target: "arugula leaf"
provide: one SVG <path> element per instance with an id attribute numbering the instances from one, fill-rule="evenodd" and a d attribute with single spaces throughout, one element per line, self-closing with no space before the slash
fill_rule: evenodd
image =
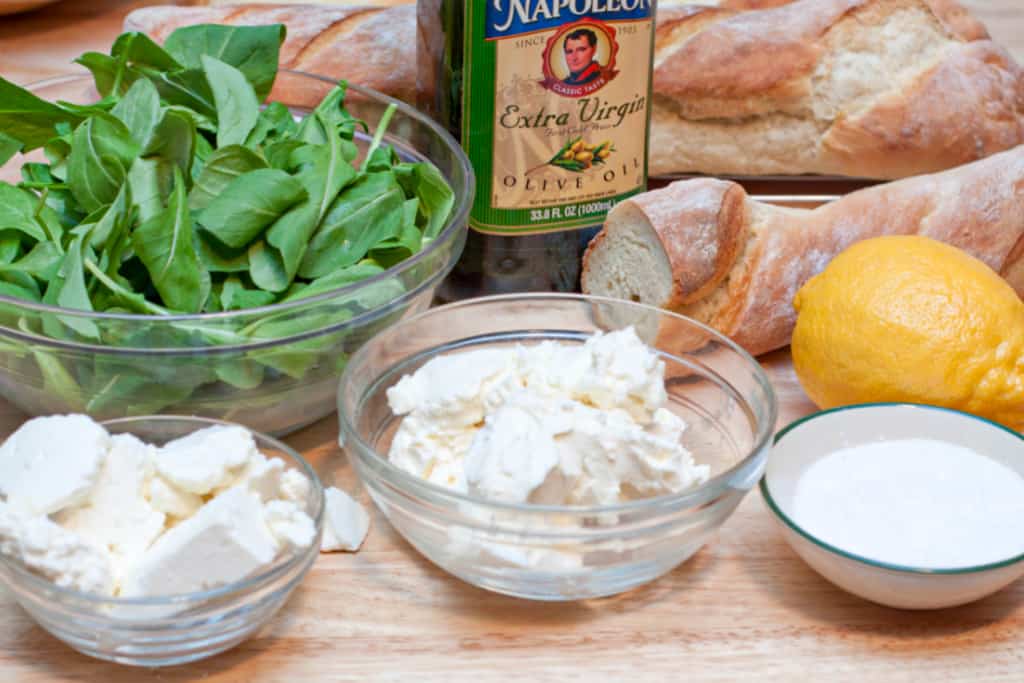
<path id="1" fill-rule="evenodd" d="M 210 273 L 225 272 L 244 272 L 249 270 L 249 258 L 246 250 L 232 250 L 221 244 L 204 230 L 197 230 L 197 251 L 202 264 Z"/>
<path id="2" fill-rule="evenodd" d="M 23 146 L 22 142 L 0 131 L 0 166 L 5 164 L 17 154 L 21 152 Z"/>
<path id="3" fill-rule="evenodd" d="M 236 248 L 248 245 L 268 226 L 292 206 L 306 198 L 308 194 L 300 182 L 288 174 L 276 169 L 262 169 L 249 172 L 234 179 L 197 217 L 200 224 L 226 246 Z"/>
<path id="4" fill-rule="evenodd" d="M 276 298 L 274 294 L 260 290 L 247 289 L 239 277 L 229 277 L 224 281 L 220 296 L 222 310 L 226 311 L 262 307 L 273 303 Z"/>
<path id="5" fill-rule="evenodd" d="M 92 74 L 97 90 L 101 96 L 105 97 L 113 93 L 119 70 L 118 60 L 106 54 L 91 51 L 83 54 L 73 61 L 90 70 Z"/>
<path id="6" fill-rule="evenodd" d="M 190 168 L 194 154 L 194 143 L 196 135 L 193 119 L 174 109 L 168 108 L 163 111 L 162 117 L 154 129 L 152 136 L 142 152 L 143 156 L 149 157 L 158 156 L 174 164 L 186 174 L 190 174 Z"/>
<path id="7" fill-rule="evenodd" d="M 174 186 L 167 209 L 136 228 L 132 236 L 132 244 L 136 253 L 145 265 L 156 288 L 165 304 L 172 309 L 191 313 L 200 311 L 204 298 L 204 275 L 206 280 L 205 291 L 209 291 L 209 276 L 200 264 L 194 244 L 192 220 L 188 209 L 185 190 L 185 181 L 180 169 L 176 168 Z"/>
<path id="8" fill-rule="evenodd" d="M 265 26 L 229 26 L 206 24 L 186 27 L 175 30 L 165 41 L 164 49 L 186 68 L 199 69 L 203 56 L 211 56 L 240 70 L 252 85 L 259 99 L 263 100 L 268 96 L 275 80 L 280 56 L 280 47 L 285 37 L 285 27 L 280 24 Z"/>
<path id="9" fill-rule="evenodd" d="M 137 211 L 139 220 L 143 222 L 150 220 L 164 209 L 165 198 L 169 196 L 173 181 L 174 164 L 163 158 L 143 158 L 139 157 L 133 162 L 128 174 L 127 181 L 131 196 L 133 208 Z"/>
<path id="10" fill-rule="evenodd" d="M 284 105 L 279 102 L 270 102 L 259 113 L 256 125 L 245 141 L 246 146 L 252 148 L 258 148 L 272 141 L 285 139 L 294 134 L 298 126 L 290 110 Z"/>
<path id="11" fill-rule="evenodd" d="M 56 125 L 62 122 L 74 125 L 81 121 L 81 117 L 54 104 L 45 101 L 28 91 L 0 77 L 0 128 L 6 137 L 20 142 L 25 152 L 41 147 L 53 137 Z"/>
<path id="12" fill-rule="evenodd" d="M 86 269 L 96 278 L 97 282 L 108 290 L 110 294 L 128 310 L 145 315 L 170 315 L 170 311 L 149 301 L 142 295 L 134 292 L 116 281 L 105 273 L 92 261 L 84 258 L 83 262 Z"/>
<path id="13" fill-rule="evenodd" d="M 420 214 L 425 218 L 424 237 L 428 239 L 436 238 L 443 229 L 451 215 L 455 201 L 454 192 L 438 169 L 431 164 L 418 163 L 416 164 L 400 164 L 394 171 L 396 178 L 403 187 L 407 195 L 413 195 L 419 199 Z"/>
<path id="14" fill-rule="evenodd" d="M 239 70 L 212 57 L 203 55 L 202 65 L 215 100 L 217 112 L 217 147 L 244 143 L 255 126 L 259 117 L 259 101 L 254 90 Z"/>
<path id="15" fill-rule="evenodd" d="M 84 311 L 93 311 L 85 280 L 83 261 L 86 233 L 79 233 L 74 239 L 66 252 L 57 278 L 51 280 L 51 288 L 56 286 L 53 302 L 62 307 Z M 99 330 L 93 321 L 86 318 L 70 316 L 59 316 L 60 321 L 80 335 L 91 340 L 99 340 Z M 47 297 L 51 294 L 48 288 Z"/>
<path id="16" fill-rule="evenodd" d="M 0 295 L 30 301 L 37 303 L 41 303 L 41 298 L 37 289 L 24 287 L 10 282 L 0 280 Z"/>
<path id="17" fill-rule="evenodd" d="M 190 108 L 207 117 L 216 117 L 216 105 L 204 72 L 200 69 L 190 69 L 173 72 L 165 72 L 146 67 L 140 67 L 138 72 L 153 82 L 165 103 L 169 105 L 176 105 Z"/>
<path id="18" fill-rule="evenodd" d="M 360 261 L 374 244 L 398 234 L 401 229 L 404 194 L 391 173 L 374 173 L 363 176 L 339 195 L 324 218 L 321 226 L 308 245 L 299 272 L 305 278 L 316 279 L 338 268 L 342 268 Z"/>
<path id="19" fill-rule="evenodd" d="M 16 260 L 21 251 L 21 236 L 16 232 L 5 231 L 0 233 L 0 264 L 11 264 Z"/>
<path id="20" fill-rule="evenodd" d="M 208 158 L 202 172 L 195 181 L 189 196 L 189 208 L 194 211 L 206 208 L 213 200 L 220 196 L 233 181 L 240 176 L 251 171 L 267 168 L 267 162 L 255 152 L 243 146 L 233 145 L 217 150 Z"/>
<path id="21" fill-rule="evenodd" d="M 160 116 L 161 108 L 160 97 L 155 87 L 150 81 L 143 79 L 135 82 L 128 91 L 111 110 L 111 114 L 123 122 L 133 138 L 140 147 L 144 149 L 149 145 Z"/>
<path id="22" fill-rule="evenodd" d="M 71 152 L 68 158 L 68 183 L 75 198 L 85 210 L 91 212 L 113 201 L 125 179 L 132 162 L 139 153 L 139 147 L 121 121 L 109 115 L 96 115 L 81 123 L 74 133 Z"/>
<path id="23" fill-rule="evenodd" d="M 7 230 L 16 230 L 37 241 L 46 241 L 51 239 L 40 220 L 36 216 L 38 199 L 30 192 L 0 181 L 0 229 Z"/>
<path id="24" fill-rule="evenodd" d="M 0 273 L 20 272 L 34 277 L 42 281 L 48 281 L 56 276 L 60 269 L 63 261 L 63 255 L 55 244 L 51 242 L 38 242 L 27 254 L 17 261 L 0 265 Z"/>
<path id="25" fill-rule="evenodd" d="M 178 63 L 167 50 L 156 43 L 146 34 L 139 32 L 128 32 L 120 35 L 115 41 L 111 49 L 111 56 L 123 64 L 142 65 L 165 71 L 171 71 L 181 69 L 183 65 Z"/>
<path id="26" fill-rule="evenodd" d="M 369 262 L 360 262 L 329 274 L 317 279 L 312 282 L 297 289 L 289 290 L 288 294 L 282 299 L 282 303 L 313 296 L 344 287 L 367 279 L 383 272 L 384 268 Z"/>
<path id="27" fill-rule="evenodd" d="M 266 248 L 249 252 L 253 280 L 263 289 L 275 292 L 284 291 L 294 279 L 311 238 L 335 198 L 343 188 L 354 180 L 356 172 L 342 157 L 340 139 L 333 135 L 328 144 L 305 148 L 305 162 L 296 177 L 306 189 L 307 199 L 276 221 L 266 233 Z M 273 259 L 275 263 L 259 263 L 259 259 Z M 297 151 L 293 156 L 304 156 Z"/>

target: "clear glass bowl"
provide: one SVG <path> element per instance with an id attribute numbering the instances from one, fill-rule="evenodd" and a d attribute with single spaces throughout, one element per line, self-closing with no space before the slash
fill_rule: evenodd
<path id="1" fill-rule="evenodd" d="M 612 595 L 646 583 L 676 567 L 701 548 L 729 516 L 762 474 L 777 411 L 775 394 L 763 370 L 751 356 L 714 330 L 681 316 L 634 303 L 576 295 L 537 294 L 500 296 L 471 300 L 437 308 L 385 330 L 355 353 L 345 371 L 338 396 L 341 440 L 359 477 L 390 522 L 414 547 L 439 566 L 471 584 L 504 594 L 540 600 L 569 600 Z M 617 329 L 631 324 L 666 363 L 666 383 L 671 409 L 689 424 L 682 440 L 698 462 L 711 466 L 711 479 L 704 485 L 682 493 L 602 507 L 520 505 L 491 502 L 434 485 L 394 467 L 386 458 L 399 419 L 389 409 L 385 390 L 435 356 L 454 351 L 554 340 L 579 344 L 596 331 Z"/>
<path id="2" fill-rule="evenodd" d="M 325 416 L 333 410 L 337 379 L 349 355 L 377 332 L 406 315 L 427 309 L 439 284 L 456 263 L 465 243 L 467 216 L 474 189 L 474 177 L 467 158 L 455 141 L 431 120 L 402 103 L 368 89 L 350 86 L 347 108 L 374 129 L 389 103 L 398 104 L 385 138 L 404 159 L 432 161 L 454 188 L 456 199 L 452 217 L 439 236 L 415 256 L 366 281 L 287 304 L 222 313 L 169 316 L 101 314 L 66 309 L 0 296 L 0 395 L 31 415 L 84 412 L 98 419 L 161 413 L 198 415 L 241 423 L 271 434 L 282 435 Z M 316 106 L 337 82 L 308 74 L 284 71 L 279 74 L 271 99 L 287 104 L 296 114 L 304 114 Z M 30 88 L 43 99 L 84 103 L 96 100 L 91 77 L 75 75 L 40 82 Z M 0 180 L 18 183 L 23 162 L 44 160 L 38 150 L 0 167 Z M 365 136 L 357 142 L 365 149 Z"/>
<path id="3" fill-rule="evenodd" d="M 280 457 L 288 468 L 297 469 L 313 483 L 304 509 L 316 523 L 317 536 L 308 549 L 284 557 L 259 575 L 213 590 L 190 594 L 144 598 L 111 598 L 60 587 L 32 573 L 10 558 L 0 554 L 0 577 L 20 605 L 43 628 L 81 653 L 97 658 L 136 666 L 165 666 L 203 659 L 236 646 L 267 623 L 299 584 L 318 556 L 323 524 L 324 495 L 322 485 L 310 465 L 293 449 L 270 437 L 254 432 L 257 447 L 268 457 Z M 130 433 L 149 443 L 161 444 L 205 427 L 225 423 L 207 419 L 170 416 L 153 416 L 118 419 L 102 423 L 111 434 Z"/>

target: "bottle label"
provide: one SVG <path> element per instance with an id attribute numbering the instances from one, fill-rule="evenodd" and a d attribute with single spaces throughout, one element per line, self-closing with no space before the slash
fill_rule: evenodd
<path id="1" fill-rule="evenodd" d="M 497 234 L 532 234 L 598 225 L 614 203 L 646 189 L 651 63 L 654 33 L 654 0 L 470 0 L 466 1 L 462 141 L 477 175 L 478 189 L 469 224 L 478 231 Z"/>

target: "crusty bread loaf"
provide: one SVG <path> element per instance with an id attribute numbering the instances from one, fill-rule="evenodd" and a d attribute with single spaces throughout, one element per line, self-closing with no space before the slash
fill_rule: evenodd
<path id="1" fill-rule="evenodd" d="M 132 11 L 126 18 L 124 29 L 145 32 L 161 43 L 176 28 L 197 23 L 218 23 L 240 25 L 263 25 L 281 23 L 287 25 L 287 36 L 281 52 L 280 61 L 282 67 L 346 80 L 372 88 L 406 101 L 415 101 L 415 5 L 406 5 L 388 8 L 303 6 L 269 6 L 255 3 L 215 7 L 153 6 Z"/>
<path id="2" fill-rule="evenodd" d="M 984 25 L 970 14 L 964 7 L 954 0 L 926 0 L 927 4 L 935 15 L 942 21 L 951 32 L 966 41 L 988 39 L 989 35 Z M 770 9 L 790 4 L 796 0 L 658 0 L 658 20 L 662 22 L 680 17 L 677 13 L 679 7 L 705 6 L 730 10 L 744 11 Z"/>
<path id="3" fill-rule="evenodd" d="M 1005 52 L 988 40 L 984 28 L 953 0 L 697 0 L 706 6 L 669 6 L 658 9 L 649 171 L 655 176 L 685 173 L 747 175 L 816 173 L 879 178 L 895 178 L 946 169 L 1024 143 L 1024 73 Z M 414 103 L 417 72 L 415 8 L 410 5 L 385 9 L 248 5 L 225 7 L 150 7 L 130 13 L 125 28 L 144 31 L 160 39 L 179 26 L 202 21 L 238 24 L 287 23 L 289 31 L 282 55 L 282 66 L 350 80 Z"/>
<path id="4" fill-rule="evenodd" d="M 925 0 L 799 0 L 777 8 L 757 11 L 682 8 L 662 13 L 658 29 L 650 168 L 654 175 L 688 172 L 753 175 L 814 173 L 881 178 L 894 178 L 945 169 L 1024 143 L 1024 75 L 1008 54 L 988 40 L 966 40 L 952 31 L 934 14 Z"/>
<path id="5" fill-rule="evenodd" d="M 796 319 L 792 304 L 796 291 L 846 247 L 859 240 L 886 234 L 923 234 L 965 250 L 1002 274 L 1020 295 L 1024 292 L 1024 145 L 977 162 L 937 174 L 910 178 L 861 190 L 813 210 L 784 208 L 753 201 L 736 183 L 714 179 L 685 180 L 622 202 L 611 211 L 602 232 L 593 240 L 584 257 L 582 281 L 586 293 L 630 299 L 680 312 L 720 330 L 756 355 L 787 345 Z"/>

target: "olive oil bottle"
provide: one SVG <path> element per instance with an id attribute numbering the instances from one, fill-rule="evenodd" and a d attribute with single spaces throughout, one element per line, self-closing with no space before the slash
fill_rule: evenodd
<path id="1" fill-rule="evenodd" d="M 447 301 L 491 293 L 531 291 L 577 291 L 582 253 L 614 203 L 646 189 L 655 6 L 654 0 L 418 0 L 418 105 L 446 126 L 465 148 L 477 177 L 477 191 L 470 218 L 470 230 L 465 253 L 439 294 Z"/>

